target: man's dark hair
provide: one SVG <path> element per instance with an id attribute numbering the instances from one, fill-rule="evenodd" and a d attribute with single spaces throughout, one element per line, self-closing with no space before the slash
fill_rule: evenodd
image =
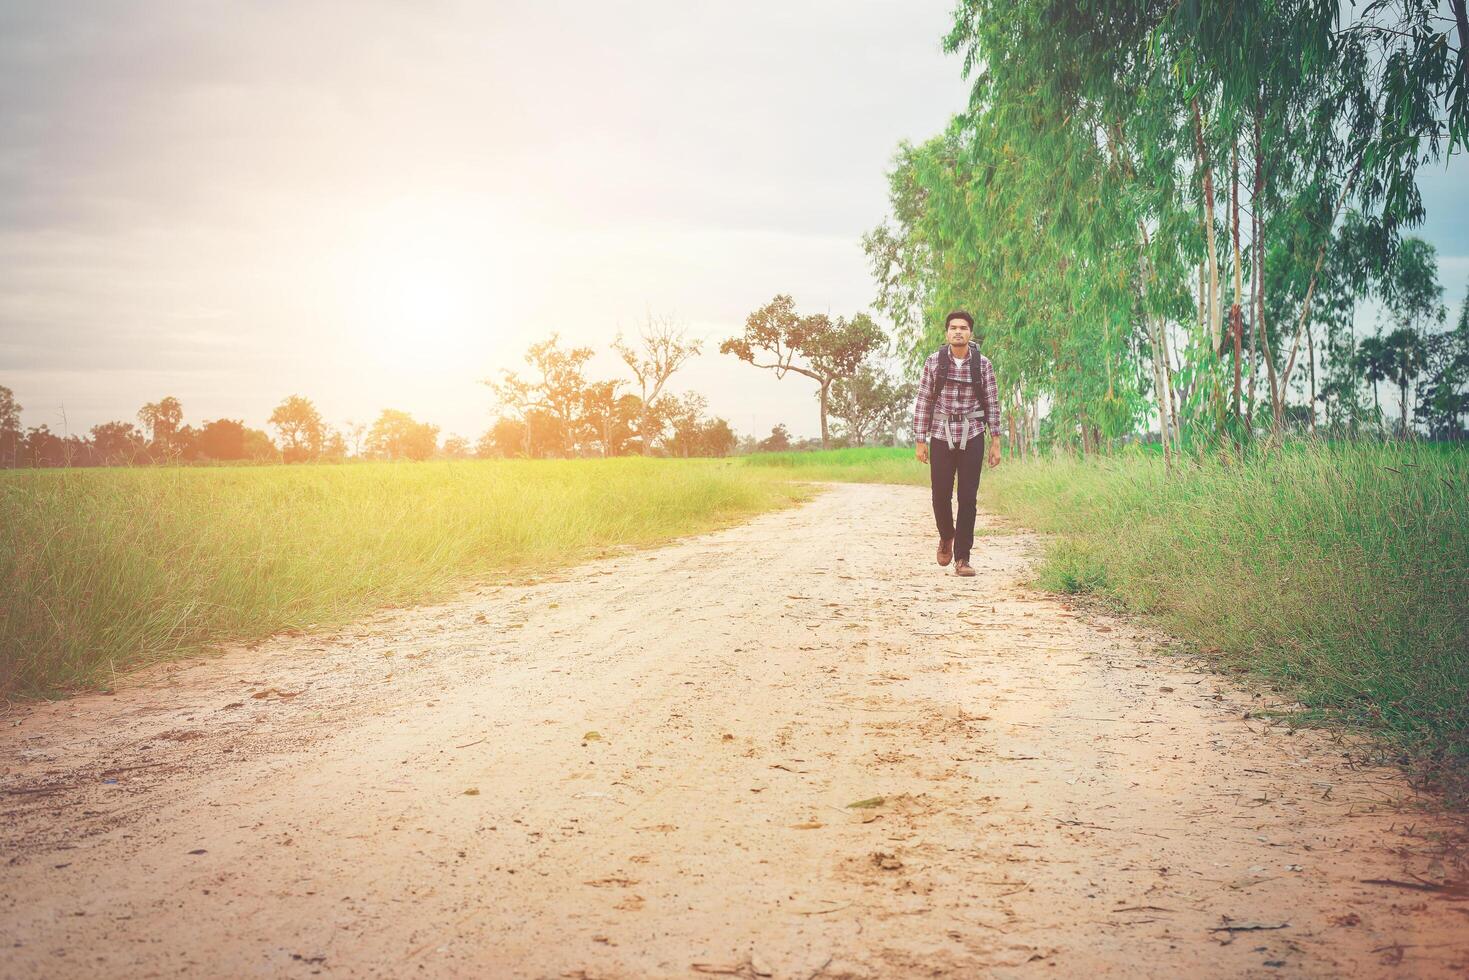
<path id="1" fill-rule="evenodd" d="M 944 320 L 944 328 L 947 329 L 949 324 L 952 320 L 957 318 L 965 320 L 972 332 L 974 325 L 974 318 L 969 312 L 962 310 L 955 310 L 947 315 Z"/>

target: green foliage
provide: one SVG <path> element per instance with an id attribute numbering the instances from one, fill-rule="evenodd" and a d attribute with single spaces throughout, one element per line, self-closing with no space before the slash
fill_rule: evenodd
<path id="1" fill-rule="evenodd" d="M 860 446 L 871 438 L 896 429 L 912 410 L 917 386 L 912 383 L 897 383 L 881 368 L 864 365 L 851 377 L 838 379 L 831 388 L 829 414 L 840 423 L 839 435 Z"/>
<path id="2" fill-rule="evenodd" d="M 1069 540 L 1062 540 L 1048 548 L 1043 566 L 1037 578 L 1037 584 L 1048 590 L 1065 594 L 1080 595 L 1105 594 L 1109 588 L 1106 564 L 1098 554 L 1089 546 Z"/>
<path id="3" fill-rule="evenodd" d="M 814 452 L 763 452 L 744 457 L 743 461 L 747 466 L 778 471 L 800 480 L 839 482 L 887 483 L 926 486 L 930 483 L 928 465 L 917 463 L 912 447 L 864 447 Z"/>
<path id="4" fill-rule="evenodd" d="M 1352 375 L 1351 309 L 1375 286 L 1418 266 L 1411 243 L 1398 249 L 1400 230 L 1423 219 L 1416 168 L 1466 144 L 1464 76 L 1448 45 L 1450 26 L 1427 0 L 1344 9 L 1326 0 L 1265 4 L 1227 0 L 1194 3 L 960 0 L 947 42 L 973 81 L 969 107 L 939 137 L 900 148 L 890 180 L 891 218 L 863 240 L 879 286 L 878 307 L 896 323 L 898 349 L 912 368 L 940 341 L 942 311 L 957 305 L 975 309 L 985 351 L 998 366 L 1008 413 L 1023 440 L 1035 436 L 1037 409 L 1046 405 L 1053 439 L 1088 448 L 1156 423 L 1167 445 L 1199 446 L 1249 437 L 1259 374 L 1265 374 L 1265 416 L 1277 431 L 1299 412 L 1288 407 L 1302 372 L 1315 373 L 1316 329 L 1327 328 L 1329 414 L 1358 421 L 1360 379 Z M 1239 347 L 1222 327 L 1227 306 L 1238 308 Z"/>

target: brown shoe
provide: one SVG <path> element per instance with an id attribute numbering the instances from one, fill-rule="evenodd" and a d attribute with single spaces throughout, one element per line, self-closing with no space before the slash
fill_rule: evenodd
<path id="1" fill-rule="evenodd" d="M 945 539 L 941 538 L 937 551 L 937 561 L 940 566 L 947 566 L 951 561 L 953 549 L 953 538 Z"/>
<path id="2" fill-rule="evenodd" d="M 966 559 L 957 559 L 955 563 L 955 571 L 956 575 L 966 577 L 972 577 L 976 575 L 975 570 Z"/>

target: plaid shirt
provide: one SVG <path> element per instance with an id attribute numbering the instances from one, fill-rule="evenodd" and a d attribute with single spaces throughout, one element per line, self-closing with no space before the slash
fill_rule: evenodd
<path id="1" fill-rule="evenodd" d="M 934 438 L 946 438 L 942 425 L 936 422 L 934 416 L 941 414 L 957 417 L 970 414 L 981 407 L 971 382 L 971 365 L 977 352 L 972 343 L 964 359 L 953 359 L 951 372 L 947 380 L 938 378 L 941 354 L 938 350 L 926 360 L 920 381 L 914 413 L 912 431 L 916 441 L 924 442 Z M 1000 433 L 998 386 L 991 362 L 982 355 L 978 355 L 982 381 L 988 394 L 988 408 L 981 431 Z M 929 408 L 937 385 L 941 385 L 936 400 Z"/>

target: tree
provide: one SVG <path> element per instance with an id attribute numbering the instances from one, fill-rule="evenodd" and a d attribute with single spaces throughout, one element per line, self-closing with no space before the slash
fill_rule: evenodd
<path id="1" fill-rule="evenodd" d="M 52 432 L 47 425 L 42 424 L 26 430 L 21 447 L 21 459 L 24 465 L 40 468 L 66 466 L 70 464 L 71 454 L 66 440 Z"/>
<path id="2" fill-rule="evenodd" d="M 500 418 L 481 437 L 476 447 L 476 455 L 480 458 L 507 458 L 521 455 L 527 440 L 526 423 L 520 419 Z"/>
<path id="3" fill-rule="evenodd" d="M 470 449 L 467 440 L 461 436 L 451 434 L 444 439 L 440 452 L 441 456 L 448 459 L 467 459 L 470 455 Z"/>
<path id="4" fill-rule="evenodd" d="M 725 340 L 720 347 L 720 353 L 732 353 L 741 360 L 759 368 L 774 370 L 777 378 L 784 378 L 787 372 L 795 372 L 818 382 L 822 446 L 829 443 L 828 421 L 830 389 L 837 380 L 852 377 L 866 358 L 885 341 L 882 332 L 865 313 L 859 313 L 850 321 L 839 318 L 834 321 L 824 314 L 797 316 L 791 296 L 782 294 L 748 316 L 743 335 Z M 757 351 L 767 352 L 772 358 L 770 363 L 756 363 Z"/>
<path id="5" fill-rule="evenodd" d="M 701 433 L 701 455 L 720 457 L 726 457 L 734 451 L 739 441 L 738 437 L 726 420 L 722 418 L 715 418 L 706 422 Z"/>
<path id="6" fill-rule="evenodd" d="M 205 456 L 214 460 L 241 460 L 247 458 L 245 439 L 246 430 L 242 420 L 222 419 L 206 422 L 197 439 L 198 450 Z"/>
<path id="7" fill-rule="evenodd" d="M 554 332 L 547 340 L 530 347 L 525 359 L 541 376 L 536 380 L 521 379 L 512 371 L 504 370 L 500 381 L 488 380 L 482 381 L 495 393 L 499 407 L 512 413 L 526 424 L 526 442 L 523 455 L 532 456 L 532 444 L 553 455 L 571 455 L 576 451 L 587 382 L 583 375 L 585 363 L 594 355 L 590 348 L 565 348 L 561 346 L 558 335 Z M 542 413 L 542 424 L 535 424 L 531 417 L 533 410 Z M 550 437 L 537 443 L 537 433 Z M 547 432 L 546 419 L 553 423 Z"/>
<path id="8" fill-rule="evenodd" d="M 0 467 L 13 467 L 18 465 L 21 439 L 20 413 L 23 407 L 16 402 L 12 390 L 4 386 L 0 386 Z"/>
<path id="9" fill-rule="evenodd" d="M 353 457 L 362 455 L 364 435 L 368 426 L 363 423 L 348 418 L 344 424 L 343 432 L 344 438 L 348 445 L 350 453 Z"/>
<path id="10" fill-rule="evenodd" d="M 917 146 L 902 145 L 889 181 L 892 216 L 863 240 L 879 284 L 878 307 L 894 320 L 896 345 L 911 370 L 935 344 L 940 315 L 957 306 L 975 311 L 987 353 L 1001 369 L 1002 401 L 1019 433 L 1079 434 L 1084 448 L 1133 431 L 1140 420 L 1157 417 L 1164 442 L 1248 437 L 1255 412 L 1228 412 L 1226 394 L 1265 375 L 1274 430 L 1285 420 L 1298 366 L 1316 368 L 1318 305 L 1349 221 L 1389 259 L 1403 231 L 1423 218 L 1416 170 L 1469 144 L 1469 98 L 1461 46 L 1435 0 L 1369 4 L 1193 2 L 959 0 L 945 48 L 960 55 L 972 85 L 969 106 L 942 134 Z M 1352 362 L 1352 334 L 1328 325 L 1328 411 L 1357 415 L 1345 375 Z M 1337 277 L 1344 301 L 1356 279 Z"/>
<path id="11" fill-rule="evenodd" d="M 635 395 L 619 396 L 617 392 L 623 381 L 603 381 L 588 383 L 583 390 L 580 414 L 587 430 L 589 443 L 596 445 L 603 457 L 621 455 L 626 451 L 632 432 L 632 428 L 643 414 L 641 401 Z"/>
<path id="12" fill-rule="evenodd" d="M 1399 328 L 1383 339 L 1389 378 L 1400 388 L 1400 416 L 1399 435 L 1406 440 L 1409 430 L 1409 416 L 1407 408 L 1407 394 L 1409 386 L 1415 382 L 1427 363 L 1427 352 L 1421 335 L 1411 329 Z"/>
<path id="13" fill-rule="evenodd" d="M 791 446 L 790 434 L 784 423 L 775 425 L 772 429 L 770 436 L 758 444 L 758 450 L 764 452 L 784 452 L 789 450 Z"/>
<path id="14" fill-rule="evenodd" d="M 1406 438 L 1409 429 L 1408 390 L 1428 364 L 1428 346 L 1425 342 L 1425 327 L 1442 323 L 1447 313 L 1442 303 L 1443 287 L 1438 283 L 1436 252 L 1432 245 L 1418 238 L 1407 238 L 1397 250 L 1384 283 L 1384 303 L 1397 328 L 1383 340 L 1390 377 L 1400 390 L 1400 436 Z"/>
<path id="15" fill-rule="evenodd" d="M 391 460 L 409 459 L 416 461 L 426 460 L 434 454 L 436 448 L 438 428 L 426 423 L 418 423 L 407 413 L 397 410 L 385 409 L 369 430 L 366 443 L 368 453 L 374 456 Z"/>
<path id="16" fill-rule="evenodd" d="M 182 409 L 179 400 L 172 396 L 168 396 L 155 403 L 146 403 L 138 412 L 138 418 L 147 431 L 156 455 L 165 458 L 169 458 L 175 455 L 174 438 L 182 421 Z"/>
<path id="17" fill-rule="evenodd" d="M 647 455 L 659 433 L 652 431 L 651 405 L 660 397 L 668 380 L 686 361 L 699 353 L 700 342 L 686 340 L 684 330 L 671 317 L 649 314 L 639 336 L 641 349 L 635 350 L 623 341 L 620 333 L 611 345 L 632 371 L 639 385 L 640 410 L 638 422 L 639 451 Z"/>
<path id="18" fill-rule="evenodd" d="M 145 441 L 143 436 L 131 422 L 112 421 L 93 426 L 90 431 L 93 457 L 99 465 L 129 465 L 143 457 Z"/>
<path id="19" fill-rule="evenodd" d="M 331 426 L 326 426 L 326 434 L 322 447 L 319 458 L 331 462 L 343 462 L 349 453 L 345 434 L 338 428 Z"/>
<path id="20" fill-rule="evenodd" d="M 705 417 L 703 413 L 708 406 L 703 396 L 691 391 L 678 400 L 670 419 L 671 432 L 665 441 L 664 448 L 669 455 L 681 457 L 726 457 L 739 441 L 726 419 Z"/>
<path id="21" fill-rule="evenodd" d="M 1366 337 L 1357 347 L 1354 360 L 1357 371 L 1368 384 L 1373 394 L 1374 412 L 1379 426 L 1382 418 L 1378 385 L 1392 375 L 1391 355 L 1382 336 Z"/>
<path id="22" fill-rule="evenodd" d="M 864 365 L 852 378 L 838 380 L 832 387 L 830 414 L 841 423 L 841 433 L 852 445 L 861 446 L 878 433 L 890 429 L 911 405 L 912 385 L 899 385 L 882 369 Z"/>
<path id="23" fill-rule="evenodd" d="M 1427 376 L 1417 414 L 1425 424 L 1430 437 L 1457 441 L 1464 437 L 1465 429 L 1459 417 L 1469 413 L 1469 297 L 1466 298 L 1454 330 L 1433 335 L 1427 339 Z"/>
<path id="24" fill-rule="evenodd" d="M 281 458 L 280 452 L 268 435 L 262 430 L 247 427 L 244 431 L 244 444 L 245 458 L 259 462 L 279 462 Z"/>
<path id="25" fill-rule="evenodd" d="M 281 450 L 286 463 L 315 459 L 321 454 L 326 434 L 326 429 L 321 416 L 312 402 L 308 399 L 298 395 L 291 395 L 281 402 L 271 413 L 268 423 L 275 428 L 281 441 Z"/>

